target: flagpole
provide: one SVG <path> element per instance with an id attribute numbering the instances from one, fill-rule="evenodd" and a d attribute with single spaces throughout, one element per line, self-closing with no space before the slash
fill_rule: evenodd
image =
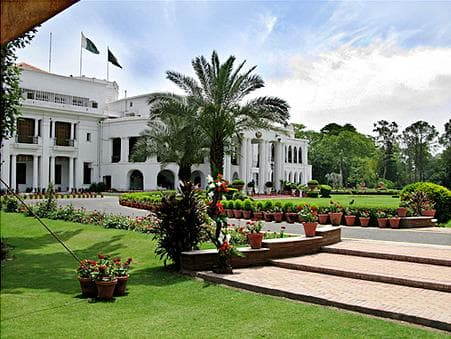
<path id="1" fill-rule="evenodd" d="M 109 81 L 109 65 L 108 56 L 109 46 L 107 46 L 107 81 Z"/>
<path id="2" fill-rule="evenodd" d="M 51 71 L 51 60 L 52 54 L 51 56 L 52 52 L 52 32 L 50 32 L 50 36 L 49 49 L 49 74 Z"/>
<path id="3" fill-rule="evenodd" d="M 81 35 L 80 46 L 80 78 L 82 75 L 82 49 L 83 51 L 82 44 L 82 37 Z M 83 35 L 82 31 L 81 34 Z"/>

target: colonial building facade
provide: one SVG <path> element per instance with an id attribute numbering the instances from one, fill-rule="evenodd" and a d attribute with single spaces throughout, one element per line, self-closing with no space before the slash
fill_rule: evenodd
<path id="1" fill-rule="evenodd" d="M 130 157 L 134 145 L 147 124 L 149 112 L 147 94 L 118 100 L 119 86 L 114 82 L 85 77 L 68 77 L 46 72 L 22 63 L 21 86 L 23 93 L 21 112 L 14 137 L 3 141 L 0 154 L 1 168 L 1 178 L 17 191 L 24 192 L 47 188 L 50 182 L 60 191 L 88 188 L 91 183 L 104 182 L 108 189 L 125 190 L 152 190 L 160 188 L 173 188 L 178 186 L 178 165 L 169 163 L 165 168 L 153 157 L 133 162 Z M 283 133 L 271 131 L 248 131 L 242 135 L 241 142 L 231 154 L 225 156 L 224 175 L 228 180 L 239 178 L 247 182 L 254 180 L 257 192 L 263 192 L 266 181 L 273 181 L 277 190 L 281 180 L 305 184 L 311 177 L 311 167 L 307 162 L 308 142 L 294 137 L 292 126 L 288 126 Z M 208 158 L 203 163 L 193 167 L 192 180 L 204 188 L 209 169 Z"/>

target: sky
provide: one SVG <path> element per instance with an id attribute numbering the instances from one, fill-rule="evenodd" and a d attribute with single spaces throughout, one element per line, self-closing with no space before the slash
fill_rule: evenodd
<path id="1" fill-rule="evenodd" d="M 257 65 L 256 72 L 265 80 L 265 87 L 255 92 L 253 96 L 273 95 L 287 100 L 290 106 L 290 122 L 305 124 L 308 129 L 319 130 L 327 123 L 352 124 L 363 133 L 372 134 L 373 123 L 379 120 L 395 121 L 403 128 L 418 120 L 425 120 L 443 131 L 443 126 L 451 117 L 451 1 L 393 2 L 245 1 L 81 1 L 41 25 L 32 43 L 18 53 L 19 60 L 48 71 L 49 63 L 49 35 L 52 31 L 52 72 L 64 75 L 79 75 L 81 31 L 101 50 L 99 56 L 83 50 L 83 75 L 106 79 L 107 45 L 124 69 L 109 65 L 109 79 L 119 83 L 121 97 L 138 95 L 158 91 L 179 91 L 166 77 L 165 71 L 171 70 L 194 76 L 190 62 L 194 57 L 203 55 L 209 58 L 215 49 L 223 62 L 231 54 L 250 67 Z"/>

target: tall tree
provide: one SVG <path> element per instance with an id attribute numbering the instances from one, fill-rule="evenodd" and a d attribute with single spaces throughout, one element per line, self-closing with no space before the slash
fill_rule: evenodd
<path id="1" fill-rule="evenodd" d="M 394 121 L 390 123 L 385 120 L 381 120 L 374 124 L 373 132 L 377 132 L 376 140 L 381 150 L 382 154 L 382 172 L 381 174 L 382 178 L 387 179 L 393 181 L 397 181 L 397 173 L 396 150 L 398 147 L 398 125 Z"/>
<path id="2" fill-rule="evenodd" d="M 37 30 L 33 29 L 18 38 L 3 45 L 1 45 L 0 51 L 1 57 L 0 55 L 1 88 L 0 99 L 2 116 L 0 122 L 0 142 L 5 138 L 10 138 L 15 129 L 17 117 L 21 114 L 19 110 L 20 102 L 21 91 L 19 87 L 20 77 L 20 69 L 15 64 L 17 59 L 16 50 L 24 47 L 31 42 Z"/>
<path id="3" fill-rule="evenodd" d="M 434 145 L 438 134 L 435 127 L 424 121 L 417 121 L 405 129 L 402 133 L 402 139 L 405 147 L 404 151 L 407 163 L 413 174 L 413 180 L 418 181 L 425 181 L 425 172 L 427 160 L 431 157 L 431 149 Z"/>
<path id="4" fill-rule="evenodd" d="M 187 97 L 169 93 L 160 93 L 153 95 L 149 102 L 151 106 L 156 103 L 164 101 L 168 102 L 179 102 L 186 99 L 188 104 L 196 113 L 195 119 L 204 134 L 210 149 L 209 155 L 211 172 L 214 176 L 223 172 L 224 158 L 224 150 L 235 136 L 239 137 L 240 132 L 244 130 L 267 129 L 275 129 L 277 124 L 286 125 L 289 117 L 289 105 L 282 99 L 275 97 L 257 97 L 244 102 L 244 98 L 257 89 L 264 87 L 264 82 L 260 76 L 253 73 L 256 66 L 244 71 L 245 60 L 235 67 L 235 57 L 231 56 L 222 64 L 219 59 L 218 54 L 213 51 L 210 64 L 204 56 L 196 57 L 192 62 L 196 78 L 190 77 L 174 71 L 167 71 L 167 78 L 173 82 L 185 92 Z"/>
<path id="5" fill-rule="evenodd" d="M 179 167 L 178 176 L 181 181 L 186 182 L 190 181 L 191 177 L 191 168 L 193 164 L 202 163 L 207 153 L 207 145 L 198 124 L 195 119 L 195 111 L 189 106 L 182 102 L 161 102 L 153 106 L 147 126 L 147 129 L 142 132 L 140 138 L 134 146 L 132 159 L 137 160 L 156 155 L 160 163 L 164 166 L 171 162 L 175 162 Z"/>

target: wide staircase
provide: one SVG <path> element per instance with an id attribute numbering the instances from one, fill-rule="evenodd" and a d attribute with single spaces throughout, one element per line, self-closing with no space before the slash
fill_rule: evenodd
<path id="1" fill-rule="evenodd" d="M 204 272 L 204 278 L 255 291 L 310 302 L 333 306 L 360 312 L 406 321 L 441 329 L 451 331 L 451 247 L 362 240 L 348 240 L 323 247 L 320 253 L 282 259 L 270 260 L 271 266 L 267 266 L 235 270 L 237 274 L 229 275 L 216 275 L 210 272 Z"/>

